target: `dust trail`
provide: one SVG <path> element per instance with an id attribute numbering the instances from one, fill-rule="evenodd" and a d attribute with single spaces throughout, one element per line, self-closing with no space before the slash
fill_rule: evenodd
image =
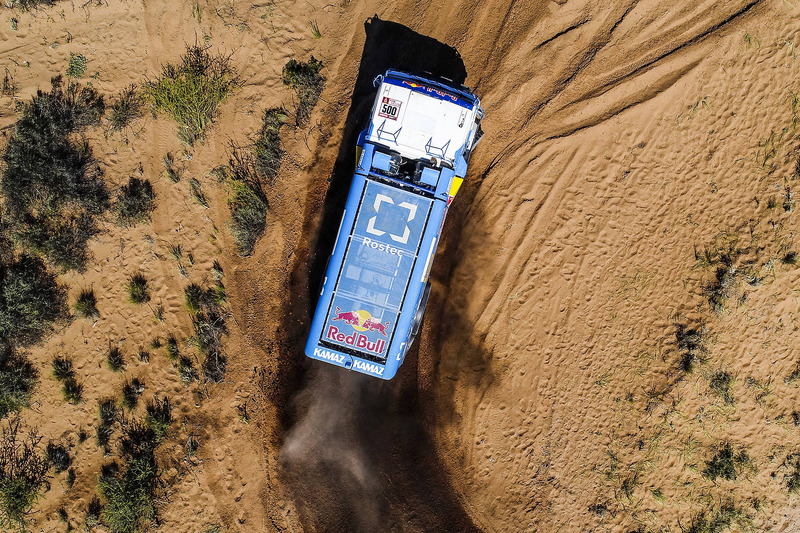
<path id="1" fill-rule="evenodd" d="M 306 387 L 295 399 L 295 406 L 300 413 L 299 421 L 287 434 L 282 452 L 284 469 L 299 492 L 297 502 L 301 513 L 308 513 L 307 519 L 313 517 L 326 517 L 326 529 L 335 530 L 341 527 L 351 531 L 375 531 L 379 521 L 379 503 L 375 494 L 379 486 L 374 467 L 367 454 L 358 432 L 358 416 L 365 389 L 365 382 L 362 376 L 333 369 L 316 367 Z M 325 480 L 314 485 L 310 480 Z"/>

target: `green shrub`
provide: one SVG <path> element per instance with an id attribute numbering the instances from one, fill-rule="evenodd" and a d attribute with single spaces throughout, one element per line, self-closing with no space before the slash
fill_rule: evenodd
<path id="1" fill-rule="evenodd" d="M 179 359 L 177 370 L 180 377 L 183 382 L 188 384 L 194 381 L 198 380 L 198 375 L 192 361 L 188 357 L 182 356 Z"/>
<path id="2" fill-rule="evenodd" d="M 115 372 L 123 371 L 125 365 L 123 356 L 120 349 L 117 347 L 111 347 L 107 354 L 107 358 L 106 362 L 109 369 Z"/>
<path id="3" fill-rule="evenodd" d="M 155 194 L 149 180 L 141 180 L 134 177 L 130 177 L 127 185 L 122 186 L 113 208 L 116 217 L 116 221 L 119 226 L 128 227 L 141 223 L 150 221 L 152 213 L 155 209 Z"/>
<path id="4" fill-rule="evenodd" d="M 111 129 L 115 131 L 121 131 L 127 127 L 135 120 L 144 116 L 145 100 L 137 88 L 136 84 L 131 84 L 120 92 L 115 101 L 111 107 L 109 121 Z"/>
<path id="5" fill-rule="evenodd" d="M 170 182 L 175 183 L 179 182 L 181 177 L 181 173 L 180 169 L 176 167 L 174 157 L 169 151 L 163 158 L 164 169 L 164 174 Z"/>
<path id="6" fill-rule="evenodd" d="M 72 375 L 63 381 L 62 392 L 65 400 L 72 404 L 77 404 L 82 401 L 83 387 Z"/>
<path id="7" fill-rule="evenodd" d="M 312 56 L 309 61 L 305 63 L 290 59 L 283 68 L 282 77 L 283 83 L 293 89 L 297 93 L 299 101 L 297 105 L 296 116 L 296 121 L 299 126 L 307 121 L 321 94 L 326 80 L 320 73 L 323 64 Z"/>
<path id="8" fill-rule="evenodd" d="M 30 398 L 38 382 L 38 372 L 27 358 L 17 353 L 10 346 L 6 345 L 0 348 L 0 418 L 4 418 L 13 412 L 18 412 L 23 408 L 29 406 Z"/>
<path id="9" fill-rule="evenodd" d="M 716 448 L 713 456 L 710 460 L 706 462 L 706 467 L 703 471 L 703 474 L 712 481 L 721 478 L 727 480 L 736 480 L 738 475 L 746 468 L 753 470 L 752 460 L 745 449 L 741 448 L 737 454 L 731 444 L 727 442 Z"/>
<path id="10" fill-rule="evenodd" d="M 147 403 L 146 408 L 146 413 L 144 421 L 145 425 L 153 431 L 157 442 L 161 442 L 168 434 L 170 425 L 173 420 L 171 414 L 172 407 L 166 395 L 160 401 L 156 395 L 153 400 Z"/>
<path id="11" fill-rule="evenodd" d="M 253 146 L 253 151 L 255 159 L 255 167 L 260 177 L 268 184 L 272 183 L 277 175 L 285 153 L 281 146 L 279 131 L 286 118 L 286 111 L 281 107 L 267 109 L 264 115 L 260 132 Z"/>
<path id="12" fill-rule="evenodd" d="M 230 63 L 230 57 L 209 55 L 207 47 L 195 45 L 188 47 L 186 52 L 181 58 L 181 63 L 177 65 L 164 65 L 160 76 L 153 81 L 148 80 L 143 88 L 156 109 L 169 115 L 178 124 L 178 135 L 181 140 L 190 146 L 202 136 L 217 114 L 219 106 L 240 83 L 239 79 Z"/>
<path id="13" fill-rule="evenodd" d="M 0 443 L 0 525 L 8 529 L 24 529 L 24 522 L 26 517 L 46 486 L 49 467 L 46 457 L 40 454 L 38 447 L 41 439 L 34 430 L 29 431 L 26 437 L 19 436 L 19 421 L 15 420 L 3 425 Z"/>
<path id="14" fill-rule="evenodd" d="M 51 330 L 54 322 L 67 317 L 66 292 L 58 283 L 54 275 L 49 273 L 40 259 L 24 255 L 0 270 L 0 337 L 25 345 L 35 343 Z"/>
<path id="15" fill-rule="evenodd" d="M 227 202 L 231 213 L 230 229 L 236 243 L 239 254 L 243 256 L 251 255 L 257 241 L 266 229 L 266 218 L 268 203 L 258 178 L 252 159 L 248 155 L 234 149 L 230 162 L 230 175 L 227 182 L 228 194 Z"/>
<path id="16" fill-rule="evenodd" d="M 140 273 L 138 273 L 132 276 L 126 288 L 126 291 L 128 295 L 128 302 L 135 304 L 141 304 L 150 301 L 150 297 L 148 289 L 148 283 L 146 278 Z"/>
<path id="17" fill-rule="evenodd" d="M 54 378 L 59 381 L 63 381 L 74 376 L 72 360 L 66 357 L 58 356 L 52 360 L 52 373 Z"/>
<path id="18" fill-rule="evenodd" d="M 119 412 L 116 402 L 113 398 L 106 398 L 99 400 L 98 405 L 99 416 L 101 425 L 108 426 L 112 426 L 116 419 Z"/>
<path id="19" fill-rule="evenodd" d="M 71 52 L 66 73 L 67 76 L 73 78 L 79 78 L 83 76 L 87 70 L 88 60 L 81 54 L 75 54 Z"/>
<path id="20" fill-rule="evenodd" d="M 733 384 L 733 378 L 730 373 L 720 370 L 713 374 L 709 383 L 710 390 L 722 399 L 726 405 L 733 405 L 735 401 L 733 397 L 731 389 Z"/>
<path id="21" fill-rule="evenodd" d="M 752 530 L 752 519 L 741 508 L 737 508 L 732 501 L 725 501 L 717 508 L 702 512 L 693 517 L 688 529 L 681 529 L 687 533 L 720 533 L 730 530 L 731 526 L 738 525 L 743 531 Z"/>
<path id="22" fill-rule="evenodd" d="M 10 8 L 18 8 L 24 11 L 29 11 L 40 7 L 44 7 L 51 6 L 55 4 L 55 0 L 10 0 Z"/>
<path id="23" fill-rule="evenodd" d="M 198 180 L 194 178 L 190 178 L 190 193 L 194 201 L 199 205 L 205 208 L 209 208 L 209 204 L 203 192 L 200 184 Z"/>
<path id="24" fill-rule="evenodd" d="M 144 385 L 142 381 L 137 378 L 134 378 L 130 381 L 126 381 L 123 386 L 122 392 L 123 404 L 128 410 L 133 410 L 137 406 L 139 395 L 144 392 Z"/>
<path id="25" fill-rule="evenodd" d="M 70 457 L 68 448 L 62 443 L 57 443 L 51 440 L 50 440 L 46 446 L 45 451 L 46 457 L 57 473 L 65 472 L 70 466 L 72 462 L 72 458 Z"/>
<path id="26" fill-rule="evenodd" d="M 170 335 L 167 339 L 165 349 L 169 360 L 174 361 L 177 359 L 180 353 L 179 348 L 178 341 L 174 334 L 170 334 Z"/>
<path id="27" fill-rule="evenodd" d="M 42 256 L 61 269 L 83 270 L 88 259 L 87 242 L 98 230 L 93 217 L 107 210 L 108 195 L 99 167 L 87 143 L 74 140 L 71 134 L 98 122 L 104 110 L 103 98 L 93 89 L 70 83 L 63 89 L 61 77 L 53 78 L 51 91 L 47 93 L 40 91 L 26 107 L 16 124 L 3 156 L 5 167 L 0 178 L 0 189 L 5 198 L 4 211 L 12 239 L 25 250 Z"/>
<path id="28" fill-rule="evenodd" d="M 103 508 L 99 499 L 95 495 L 87 506 L 87 510 L 84 519 L 84 525 L 86 530 L 89 531 L 100 524 L 100 516 Z"/>
<path id="29" fill-rule="evenodd" d="M 682 370 L 688 373 L 693 371 L 696 363 L 705 363 L 707 359 L 708 348 L 706 347 L 707 341 L 708 331 L 705 325 L 701 324 L 695 327 L 689 327 L 683 324 L 678 324 L 676 332 L 676 340 L 681 359 L 679 363 Z"/>
<path id="30" fill-rule="evenodd" d="M 99 446 L 106 448 L 108 448 L 109 443 L 112 435 L 113 435 L 113 427 L 109 425 L 99 424 L 96 429 L 96 441 Z"/>
<path id="31" fill-rule="evenodd" d="M 74 310 L 79 317 L 89 319 L 95 319 L 99 317 L 99 312 L 96 306 L 96 298 L 92 289 L 83 289 L 77 299 L 73 306 Z"/>
<path id="32" fill-rule="evenodd" d="M 98 492 L 105 501 L 105 505 L 101 512 L 101 520 L 114 533 L 133 533 L 142 529 L 155 517 L 155 508 L 153 500 L 153 494 L 157 477 L 157 465 L 152 452 L 135 455 L 129 458 L 124 472 L 113 475 L 101 476 L 98 482 Z"/>

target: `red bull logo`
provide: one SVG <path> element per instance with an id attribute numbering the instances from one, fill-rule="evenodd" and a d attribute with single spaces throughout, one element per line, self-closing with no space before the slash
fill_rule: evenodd
<path id="1" fill-rule="evenodd" d="M 387 329 L 391 323 L 388 322 L 382 323 L 365 310 L 343 311 L 337 306 L 335 314 L 330 321 L 343 321 L 357 331 L 349 335 L 343 332 L 335 325 L 330 325 L 326 333 L 328 339 L 377 354 L 382 354 L 386 345 L 386 341 L 382 339 L 373 342 L 365 335 L 358 332 L 377 332 L 385 337 L 388 336 Z"/>

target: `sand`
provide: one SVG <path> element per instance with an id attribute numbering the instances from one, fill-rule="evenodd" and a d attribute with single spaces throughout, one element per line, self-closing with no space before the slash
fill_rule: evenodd
<path id="1" fill-rule="evenodd" d="M 797 268 L 780 260 L 793 250 L 797 206 L 783 206 L 798 177 L 797 38 L 798 7 L 789 2 L 619 2 L 603 6 L 581 1 L 529 2 L 200 2 L 200 22 L 192 14 L 192 3 L 64 2 L 33 13 L 3 12 L 20 20 L 16 32 L 0 22 L 0 54 L 24 101 L 66 67 L 70 52 L 84 54 L 89 61 L 86 79 L 107 96 L 157 73 L 161 63 L 176 60 L 187 44 L 207 41 L 214 51 L 228 53 L 246 83 L 225 105 L 205 141 L 185 153 L 168 119 L 147 117 L 122 136 L 97 129 L 86 134 L 112 188 L 139 171 L 154 183 L 158 206 L 151 224 L 124 230 L 107 223 L 91 247 L 94 259 L 86 273 L 62 275 L 73 299 L 82 287 L 94 287 L 101 316 L 96 323 L 78 319 L 29 351 L 43 377 L 24 422 L 48 437 L 72 441 L 78 482 L 67 491 L 60 474 L 31 517 L 35 530 L 62 531 L 55 511 L 62 505 L 78 527 L 105 458 L 92 440 L 77 444 L 78 427 L 94 432 L 98 398 L 118 394 L 125 377 L 145 380 L 146 395 L 168 393 L 177 405 L 174 435 L 158 454 L 169 496 L 160 503 L 157 530 L 194 532 L 216 523 L 232 531 L 678 531 L 731 498 L 757 531 L 800 530 L 796 501 L 786 490 L 786 455 L 800 451 L 800 435 L 791 415 L 798 405 L 798 384 L 785 381 L 798 363 Z M 387 60 L 402 66 L 434 66 L 465 78 L 483 100 L 485 136 L 472 158 L 466 183 L 453 205 L 433 270 L 433 289 L 419 343 L 393 382 L 384 383 L 305 360 L 301 351 L 317 284 L 352 163 L 353 142 L 370 101 L 364 81 Z M 230 140 L 242 144 L 258 127 L 263 108 L 293 104 L 293 94 L 280 83 L 280 69 L 290 57 L 305 59 L 312 54 L 323 61 L 327 85 L 308 125 L 283 131 L 288 155 L 269 197 L 268 229 L 250 258 L 237 257 L 226 223 L 225 192 L 208 172 L 226 160 Z M 191 322 L 182 304 L 182 290 L 189 282 L 209 282 L 212 261 L 222 263 L 232 316 L 224 348 L 231 362 L 224 384 L 185 387 L 160 349 L 145 366 L 133 356 L 155 336 L 190 336 Z M 754 287 L 740 276 L 722 312 L 714 312 L 703 289 L 715 281 L 715 266 L 700 266 L 695 253 L 733 241 L 748 251 L 735 259 L 740 272 L 753 260 L 764 280 Z M 733 481 L 709 481 L 702 473 L 715 447 L 725 441 L 746 449 L 753 463 Z M 48 367 L 57 354 L 70 354 L 85 387 L 84 404 L 64 404 Z M 681 372 L 677 330 L 702 324 L 707 327 L 707 361 L 688 373 Z M 124 302 L 124 282 L 135 270 L 146 274 L 167 320 L 157 324 L 150 309 Z M 128 362 L 123 376 L 101 365 L 110 342 L 121 346 Z M 174 185 L 160 175 L 165 152 L 174 153 L 186 178 Z M 731 405 L 709 389 L 719 370 L 734 376 Z M 195 260 L 183 278 L 166 247 L 179 241 Z M 198 178 L 211 202 L 208 210 L 191 202 L 189 177 Z M 0 99 L 0 128 L 11 126 L 18 115 L 10 97 Z M 196 456 L 188 457 L 183 446 L 190 434 L 201 442 Z M 310 21 L 317 21 L 322 37 L 313 38 Z M 246 405 L 249 424 L 238 416 Z"/>

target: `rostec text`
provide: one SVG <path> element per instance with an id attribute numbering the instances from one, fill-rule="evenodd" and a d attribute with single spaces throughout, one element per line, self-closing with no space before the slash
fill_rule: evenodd
<path id="1" fill-rule="evenodd" d="M 394 255 L 402 256 L 402 251 L 388 244 L 376 242 L 371 239 L 367 237 L 363 238 L 362 246 L 367 246 L 380 251 L 388 253 Z"/>

